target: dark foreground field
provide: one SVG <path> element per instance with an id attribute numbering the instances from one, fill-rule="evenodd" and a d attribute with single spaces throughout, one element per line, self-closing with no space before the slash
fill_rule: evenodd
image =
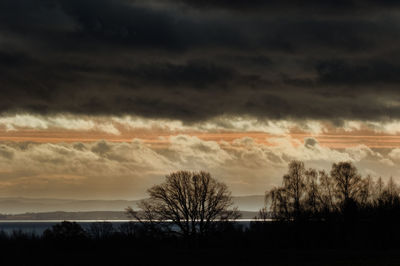
<path id="1" fill-rule="evenodd" d="M 1 236 L 0 245 L 2 265 L 400 265 L 400 235 L 395 224 L 385 226 L 381 224 L 362 223 L 351 226 L 347 224 L 333 223 L 307 223 L 303 224 L 283 223 L 273 223 L 254 223 L 248 228 L 241 228 L 232 223 L 221 226 L 211 235 L 187 239 L 174 235 L 156 234 L 137 227 L 123 230 L 112 229 L 105 223 L 99 223 L 87 231 L 82 231 L 72 223 L 65 224 L 40 236 L 28 235 L 21 232 Z"/>
<path id="2" fill-rule="evenodd" d="M 24 246 L 12 244 L 3 250 L 2 265 L 400 265 L 400 250 L 351 249 L 272 249 L 235 247 L 237 248 L 211 248 L 203 247 L 195 248 L 173 247 L 139 248 L 131 246 L 113 246 L 103 243 L 87 243 L 86 247 L 76 243 L 71 243 L 72 246 L 56 245 L 52 246 L 32 243 Z"/>

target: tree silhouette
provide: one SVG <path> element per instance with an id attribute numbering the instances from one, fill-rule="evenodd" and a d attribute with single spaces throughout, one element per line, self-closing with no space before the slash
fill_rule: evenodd
<path id="1" fill-rule="evenodd" d="M 139 207 L 141 211 L 137 212 L 130 208 L 127 209 L 128 214 L 139 220 L 146 226 L 155 230 L 159 230 L 161 226 L 168 229 L 169 232 L 173 231 L 186 237 L 197 235 L 207 235 L 214 226 L 216 221 L 236 220 L 240 215 L 236 208 L 232 208 L 233 204 L 231 194 L 225 184 L 217 181 L 209 173 L 205 172 L 178 171 L 167 175 L 164 183 L 154 186 L 148 190 L 150 198 L 140 202 Z M 174 231 L 174 227 L 178 229 Z"/>
<path id="2" fill-rule="evenodd" d="M 44 239 L 61 240 L 79 240 L 84 239 L 88 236 L 84 230 L 79 224 L 75 222 L 64 221 L 60 223 L 52 226 L 50 229 L 46 229 L 43 234 Z"/>
<path id="3" fill-rule="evenodd" d="M 276 218 L 281 219 L 298 219 L 302 211 L 302 201 L 304 198 L 306 190 L 306 184 L 304 163 L 300 161 L 293 161 L 289 163 L 288 174 L 283 176 L 283 182 L 282 187 L 275 188 L 270 191 L 266 196 L 266 201 L 271 200 L 271 208 Z"/>
<path id="4" fill-rule="evenodd" d="M 88 232 L 91 237 L 97 240 L 102 239 L 110 238 L 114 232 L 113 224 L 110 222 L 94 222 L 92 223 L 91 223 L 88 229 Z"/>
<path id="5" fill-rule="evenodd" d="M 321 206 L 321 210 L 325 215 L 336 211 L 337 209 L 336 200 L 334 196 L 335 190 L 335 183 L 333 179 L 323 170 L 324 171 L 319 171 L 319 194 L 320 192 L 319 198 Z"/>
<path id="6" fill-rule="evenodd" d="M 362 183 L 361 176 L 357 172 L 356 167 L 350 162 L 339 162 L 332 165 L 331 173 L 331 177 L 335 180 L 336 193 L 336 197 L 341 200 L 345 204 L 351 200 L 355 201 L 360 194 L 362 187 Z"/>
<path id="7" fill-rule="evenodd" d="M 332 218 L 341 220 L 347 222 L 353 222 L 360 218 L 365 220 L 372 219 L 378 220 L 380 216 L 391 217 L 391 220 L 400 218 L 400 188 L 394 181 L 392 176 L 385 185 L 380 176 L 376 181 L 369 175 L 363 178 L 358 172 L 356 167 L 350 162 L 342 162 L 334 163 L 329 175 L 324 170 L 320 171 L 310 168 L 305 170 L 304 163 L 300 161 L 293 161 L 289 163 L 288 174 L 283 176 L 282 186 L 274 188 L 266 193 L 266 207 L 260 210 L 258 218 L 265 221 L 267 216 L 277 220 L 296 221 L 300 219 L 305 220 L 314 220 L 325 221 Z"/>
<path id="8" fill-rule="evenodd" d="M 311 212 L 313 214 L 315 214 L 319 212 L 321 205 L 320 197 L 320 193 L 318 183 L 318 172 L 314 169 L 311 168 L 306 171 L 305 172 L 306 181 L 305 186 L 306 193 L 305 200 L 305 208 Z"/>

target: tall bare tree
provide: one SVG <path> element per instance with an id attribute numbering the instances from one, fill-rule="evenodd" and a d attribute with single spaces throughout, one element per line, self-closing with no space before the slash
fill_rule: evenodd
<path id="1" fill-rule="evenodd" d="M 386 185 L 383 189 L 377 200 L 378 204 L 382 206 L 391 207 L 400 205 L 400 190 L 398 185 L 394 182 L 393 177 L 392 178 L 391 176 Z"/>
<path id="2" fill-rule="evenodd" d="M 225 184 L 217 181 L 209 173 L 205 172 L 178 171 L 167 175 L 164 183 L 154 186 L 148 190 L 150 198 L 140 202 L 139 207 L 142 211 L 136 212 L 130 208 L 126 209 L 128 213 L 148 225 L 153 225 L 156 223 L 176 226 L 180 229 L 177 232 L 185 236 L 202 235 L 207 234 L 215 225 L 215 221 L 226 220 L 236 220 L 240 215 L 236 208 L 233 208 L 233 201 L 230 192 Z"/>
<path id="3" fill-rule="evenodd" d="M 321 197 L 319 189 L 318 178 L 318 173 L 315 169 L 309 168 L 309 169 L 305 171 L 306 183 L 305 187 L 306 193 L 305 200 L 305 208 L 312 214 L 318 213 L 321 207 Z"/>
<path id="4" fill-rule="evenodd" d="M 384 185 L 385 185 L 382 179 L 382 177 L 379 177 L 377 181 L 376 180 L 375 190 L 376 191 L 374 191 L 376 195 L 374 196 L 377 198 L 379 197 L 384 190 Z"/>
<path id="5" fill-rule="evenodd" d="M 301 201 L 303 194 L 305 191 L 306 184 L 305 175 L 305 170 L 304 163 L 300 161 L 291 161 L 289 164 L 289 170 L 288 174 L 284 176 L 283 182 L 289 196 L 292 202 L 295 216 L 299 216 L 301 209 Z"/>
<path id="6" fill-rule="evenodd" d="M 336 188 L 336 197 L 341 200 L 342 203 L 346 203 L 351 200 L 355 201 L 359 195 L 361 191 L 362 187 L 362 180 L 360 175 L 358 174 L 357 169 L 351 162 L 339 162 L 332 165 L 331 173 L 331 177 L 334 179 Z"/>
<path id="7" fill-rule="evenodd" d="M 288 174 L 283 176 L 283 182 L 282 186 L 271 190 L 270 192 L 266 194 L 266 200 L 271 202 L 271 211 L 275 214 L 275 218 L 284 219 L 296 219 L 300 216 L 302 209 L 302 201 L 305 195 L 306 189 L 305 168 L 303 162 L 294 160 L 289 163 Z"/>
<path id="8" fill-rule="evenodd" d="M 266 192 L 265 200 L 267 206 L 270 201 L 270 209 L 272 213 L 272 218 L 282 220 L 291 220 L 293 217 L 293 209 L 290 203 L 290 200 L 287 191 L 284 187 L 277 187 L 270 190 L 267 194 Z M 263 209 L 262 212 L 266 212 Z"/>
<path id="9" fill-rule="evenodd" d="M 336 209 L 336 200 L 334 196 L 335 194 L 335 184 L 333 179 L 327 174 L 325 170 L 321 170 L 320 172 L 319 170 L 319 184 L 320 199 L 322 207 L 322 211 L 326 213 L 334 212 Z"/>

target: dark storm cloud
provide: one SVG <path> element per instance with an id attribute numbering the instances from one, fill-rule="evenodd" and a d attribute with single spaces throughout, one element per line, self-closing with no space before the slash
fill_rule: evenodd
<path id="1" fill-rule="evenodd" d="M 5 0 L 0 2 L 0 72 L 1 112 L 71 113 L 112 115 L 133 114 L 144 116 L 180 119 L 188 122 L 206 119 L 220 115 L 250 115 L 262 118 L 301 119 L 305 118 L 338 120 L 345 119 L 367 119 L 400 118 L 400 106 L 396 88 L 400 83 L 400 60 L 398 50 L 400 43 L 399 19 L 400 4 L 396 1 L 262 1 L 200 1 L 178 0 L 161 1 L 107 0 Z"/>
<path id="2" fill-rule="evenodd" d="M 398 1 L 392 0 L 324 0 L 326 1 L 314 0 L 305 1 L 297 0 L 255 0 L 251 1 L 233 0 L 205 0 L 201 1 L 191 0 L 168 0 L 171 2 L 180 3 L 193 6 L 199 8 L 211 8 L 234 9 L 242 11 L 253 10 L 267 9 L 275 11 L 281 9 L 291 9 L 295 8 L 300 9 L 311 9 L 320 11 L 326 9 L 330 12 L 334 9 L 344 11 L 354 11 L 355 9 L 360 10 L 382 9 L 391 8 L 399 6 Z"/>

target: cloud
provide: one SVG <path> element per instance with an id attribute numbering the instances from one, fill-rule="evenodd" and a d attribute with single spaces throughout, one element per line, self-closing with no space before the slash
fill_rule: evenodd
<path id="1" fill-rule="evenodd" d="M 363 11 L 367 11 L 376 12 L 376 10 L 382 10 L 399 7 L 399 3 L 390 0 L 382 1 L 366 0 L 368 1 L 353 0 L 345 1 L 339 0 L 318 1 L 314 0 L 305 2 L 301 2 L 294 0 L 278 1 L 280 0 L 257 0 L 249 2 L 245 2 L 238 0 L 206 0 L 201 2 L 194 0 L 167 0 L 171 2 L 179 3 L 189 5 L 196 8 L 208 8 L 206 9 L 218 8 L 232 10 L 236 10 L 240 12 L 251 12 L 258 11 L 269 12 L 273 14 L 277 13 L 277 11 L 285 11 L 285 9 L 297 8 L 301 10 L 307 10 L 311 9 L 320 11 L 324 11 L 327 13 L 332 13 L 332 8 L 334 11 L 349 12 L 353 11 L 356 9 Z M 159 1 L 152 1 L 156 3 Z"/>
<path id="2" fill-rule="evenodd" d="M 290 159 L 306 160 L 307 165 L 329 168 L 331 161 L 350 160 L 370 173 L 397 174 L 393 164 L 399 160 L 397 150 L 379 150 L 371 148 L 380 134 L 396 135 L 400 130 L 400 99 L 397 92 L 400 60 L 397 50 L 400 44 L 399 20 L 400 4 L 394 1 L 357 0 L 343 1 L 303 1 L 175 0 L 36 0 L 2 0 L 0 4 L 0 81 L 1 85 L 0 122 L 2 139 L 20 140 L 39 136 L 53 143 L 5 142 L 0 145 L 0 190 L 6 194 L 47 195 L 70 195 L 94 197 L 105 194 L 127 196 L 134 192 L 138 195 L 168 172 L 183 169 L 206 169 L 225 181 L 238 193 L 260 193 L 280 180 Z M 391 149 L 396 143 L 395 136 L 386 136 L 384 144 Z M 351 136 L 353 132 L 369 135 L 359 141 Z M 343 137 L 342 149 L 333 149 L 339 137 Z M 220 134 L 231 134 L 224 139 L 218 139 Z"/>
<path id="3" fill-rule="evenodd" d="M 281 178 L 287 169 L 288 162 L 295 159 L 304 161 L 307 167 L 329 170 L 333 162 L 352 161 L 358 166 L 361 173 L 365 174 L 373 172 L 382 176 L 396 175 L 398 171 L 394 162 L 399 161 L 398 150 L 394 149 L 388 154 L 361 145 L 343 150 L 336 150 L 321 146 L 310 138 L 303 142 L 288 136 L 271 138 L 267 141 L 276 144 L 271 146 L 256 141 L 249 137 L 236 139 L 231 142 L 202 140 L 197 137 L 187 135 L 167 136 L 168 145 L 154 146 L 139 139 L 120 143 L 102 141 L 91 143 L 65 143 L 51 144 L 4 142 L 0 144 L 0 192 L 4 196 L 99 198 L 144 198 L 146 189 L 162 180 L 165 175 L 171 172 L 184 169 L 189 170 L 205 170 L 227 184 L 235 195 L 260 194 L 281 182 Z"/>
<path id="4" fill-rule="evenodd" d="M 389 157 L 394 160 L 396 161 L 400 161 L 400 149 L 398 148 L 394 148 L 396 149 L 391 150 L 389 154 Z"/>
<path id="5" fill-rule="evenodd" d="M 249 116 L 239 116 L 225 115 L 219 116 L 203 121 L 199 121 L 187 123 L 177 119 L 151 118 L 130 115 L 122 116 L 103 116 L 62 114 L 42 115 L 23 113 L 16 114 L 5 114 L 0 117 L 0 126 L 9 132 L 29 129 L 33 129 L 39 131 L 54 130 L 77 131 L 95 131 L 117 136 L 124 131 L 144 130 L 155 131 L 175 132 L 179 133 L 186 132 L 219 132 L 223 131 L 230 132 L 262 132 L 273 135 L 287 135 L 294 131 L 308 133 L 312 135 L 321 135 L 329 131 L 342 130 L 347 133 L 366 130 L 374 133 L 380 133 L 394 135 L 400 132 L 400 120 L 382 121 L 376 121 L 346 120 L 339 124 L 326 120 L 276 120 L 261 118 L 256 118 Z"/>
<path id="6" fill-rule="evenodd" d="M 400 39 L 397 23 L 400 6 L 392 1 L 310 1 L 301 4 L 297 1 L 197 1 L 187 1 L 67 0 L 38 0 L 33 4 L 27 0 L 7 0 L 0 2 L 0 77 L 2 97 L 0 112 L 25 112 L 42 114 L 127 115 L 178 120 L 188 123 L 208 120 L 222 116 L 246 116 L 258 119 L 330 120 L 336 123 L 345 120 L 377 120 L 400 119 L 399 99 L 397 95 L 399 57 L 396 52 Z M 111 134 L 118 134 L 115 129 L 107 127 Z"/>
<path id="7" fill-rule="evenodd" d="M 154 119 L 137 116 L 105 116 L 71 115 L 62 114 L 54 115 L 39 115 L 33 114 L 21 113 L 19 114 L 6 114 L 0 117 L 0 126 L 4 127 L 6 131 L 14 131 L 30 129 L 34 129 L 39 131 L 54 130 L 79 131 L 92 131 L 100 132 L 112 135 L 120 135 L 122 130 L 150 130 L 170 132 L 191 132 L 195 131 L 202 132 L 215 132 L 219 131 L 242 132 L 262 132 L 274 135 L 282 135 L 289 134 L 291 130 L 296 129 L 313 134 L 318 134 L 325 130 L 326 126 L 324 122 L 307 120 L 301 121 L 258 119 L 252 117 L 230 116 L 219 116 L 208 120 L 189 123 L 184 123 L 180 120 L 153 118 Z M 374 129 L 378 129 L 381 123 L 374 123 Z M 392 127 L 398 125 L 393 122 Z"/>
<path id="8" fill-rule="evenodd" d="M 10 159 L 9 160 L 13 159 L 14 155 L 14 152 L 11 150 L 6 146 L 0 146 L 0 156 L 6 159 Z"/>
<path id="9" fill-rule="evenodd" d="M 316 139 L 312 138 L 306 138 L 304 142 L 304 146 L 311 149 L 315 146 L 318 145 L 318 141 Z"/>
<path id="10" fill-rule="evenodd" d="M 2 144 L 0 152 L 0 166 L 2 170 L 0 174 L 0 180 L 3 184 L 0 188 L 2 195 L 9 196 L 16 195 L 38 197 L 67 197 L 90 198 L 96 197 L 111 198 L 132 198 L 144 196 L 147 187 L 172 170 L 173 163 L 148 147 L 138 140 L 134 140 L 130 143 L 109 143 L 105 142 L 89 143 L 53 144 L 18 143 L 12 142 Z M 9 154 L 13 154 L 12 158 Z"/>
<path id="11" fill-rule="evenodd" d="M 8 131 L 15 131 L 23 129 L 33 129 L 38 130 L 59 129 L 75 131 L 99 131 L 114 135 L 119 135 L 120 133 L 116 127 L 107 119 L 100 119 L 97 117 L 88 117 L 67 115 L 63 114 L 51 116 L 36 115 L 24 113 L 13 115 L 4 115 L 0 117 L 0 126 L 2 126 Z"/>

